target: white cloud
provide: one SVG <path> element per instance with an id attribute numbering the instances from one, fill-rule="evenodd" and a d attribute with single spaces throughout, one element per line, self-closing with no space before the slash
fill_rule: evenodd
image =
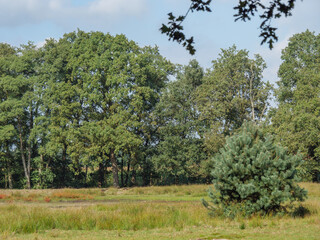
<path id="1" fill-rule="evenodd" d="M 70 0 L 0 0 L 0 27 L 9 27 L 27 24 L 40 23 L 46 21 L 51 21 L 59 25 L 69 24 L 67 22 L 81 22 L 85 21 L 89 23 L 103 21 L 108 22 L 114 18 L 126 16 L 138 16 L 146 10 L 146 0 L 94 0 L 83 6 L 73 6 Z"/>
<path id="2" fill-rule="evenodd" d="M 59 0 L 50 0 L 48 4 L 50 10 L 55 11 L 60 11 L 63 7 L 63 3 Z"/>
<path id="3" fill-rule="evenodd" d="M 44 46 L 46 42 L 46 40 L 38 42 L 34 45 L 36 45 L 36 48 L 40 48 Z"/>
<path id="4" fill-rule="evenodd" d="M 0 26 L 8 26 L 8 27 L 16 25 L 20 23 L 27 23 L 34 22 L 44 17 L 43 7 L 45 7 L 44 1 L 36 0 L 0 0 Z"/>
<path id="5" fill-rule="evenodd" d="M 137 15 L 135 14 L 140 14 L 144 9 L 145 5 L 144 1 L 138 0 L 129 0 L 131 1 L 125 0 L 96 0 L 91 3 L 88 7 L 89 12 L 93 13 L 94 14 L 98 13 L 99 14 L 110 14 L 114 15 L 115 14 L 119 14 L 123 13 Z"/>

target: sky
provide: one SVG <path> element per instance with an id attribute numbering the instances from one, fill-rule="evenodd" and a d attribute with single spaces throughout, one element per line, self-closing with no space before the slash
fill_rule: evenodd
<path id="1" fill-rule="evenodd" d="M 159 30 L 161 24 L 167 22 L 167 14 L 172 11 L 174 15 L 183 15 L 187 10 L 190 4 L 190 0 L 0 0 L 0 41 L 16 46 L 32 41 L 40 47 L 45 43 L 45 39 L 51 38 L 60 39 L 64 34 L 80 29 L 86 31 L 100 31 L 114 35 L 119 34 L 125 34 L 129 40 L 133 40 L 141 46 L 149 45 L 158 47 L 161 54 L 174 63 L 187 64 L 192 59 L 196 59 L 202 67 L 207 68 L 212 66 L 211 61 L 217 59 L 221 50 L 228 48 L 235 44 L 238 49 L 247 49 L 251 57 L 259 53 L 267 63 L 267 68 L 264 72 L 264 80 L 274 84 L 278 80 L 277 71 L 281 62 L 281 50 L 287 46 L 288 39 L 295 34 L 303 32 L 308 29 L 318 34 L 320 33 L 320 0 L 297 0 L 295 8 L 291 17 L 283 18 L 273 21 L 273 25 L 278 28 L 277 32 L 279 40 L 274 46 L 274 50 L 269 50 L 267 45 L 260 45 L 261 40 L 259 26 L 260 22 L 257 16 L 248 22 L 234 21 L 235 10 L 232 9 L 238 1 L 232 0 L 213 0 L 211 5 L 212 13 L 195 12 L 191 13 L 184 22 L 185 33 L 187 37 L 194 36 L 196 53 L 193 57 L 180 45 L 175 42 L 170 42 L 165 35 L 161 34 Z"/>

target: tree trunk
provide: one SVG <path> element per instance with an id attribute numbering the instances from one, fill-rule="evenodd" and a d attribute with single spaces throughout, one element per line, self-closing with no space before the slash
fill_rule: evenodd
<path id="1" fill-rule="evenodd" d="M 110 153 L 110 159 L 112 166 L 113 179 L 113 183 L 114 187 L 118 188 L 120 187 L 119 183 L 118 168 L 117 162 L 115 156 L 113 148 Z"/>
<path id="2" fill-rule="evenodd" d="M 254 74 L 253 67 L 251 64 L 250 69 L 252 75 L 250 77 L 250 97 L 251 109 L 252 113 L 250 114 L 252 114 L 251 119 L 252 117 L 252 122 L 254 122 L 255 118 L 255 114 L 254 99 L 253 90 L 253 86 Z"/>
<path id="3" fill-rule="evenodd" d="M 32 152 L 31 141 L 28 141 L 28 148 L 27 146 L 28 150 L 28 154 L 27 169 L 29 175 L 29 179 L 30 179 L 31 171 L 31 164 Z M 33 127 L 33 113 L 31 105 L 30 108 L 30 121 L 29 130 L 30 132 Z"/>
<path id="4" fill-rule="evenodd" d="M 131 158 L 128 159 L 127 168 L 126 176 L 125 183 L 127 188 L 129 186 L 129 182 L 130 168 L 130 161 L 131 163 L 130 159 Z"/>
<path id="5" fill-rule="evenodd" d="M 88 165 L 85 165 L 85 185 L 87 188 L 87 183 L 88 169 Z"/>
<path id="6" fill-rule="evenodd" d="M 11 170 L 9 170 L 8 175 L 8 179 L 9 189 L 13 189 L 12 177 Z"/>
<path id="7" fill-rule="evenodd" d="M 124 161 L 122 156 L 121 162 L 121 166 L 119 167 L 121 167 L 120 171 L 121 183 L 121 187 L 124 187 L 124 171 L 123 166 L 124 168 Z"/>
<path id="8" fill-rule="evenodd" d="M 31 187 L 30 178 L 30 171 L 28 171 L 28 169 L 30 170 L 30 167 L 27 167 L 26 160 L 24 153 L 24 149 L 22 135 L 22 130 L 20 120 L 18 117 L 19 138 L 20 142 L 20 146 L 21 158 L 25 175 L 26 179 L 26 184 L 28 189 L 32 188 Z"/>
<path id="9" fill-rule="evenodd" d="M 28 146 L 28 154 L 27 165 L 27 169 L 29 177 L 29 182 L 30 180 L 31 166 L 30 167 L 31 163 L 31 143 L 29 143 Z M 28 188 L 32 187 L 31 186 L 30 182 L 29 184 L 29 187 Z"/>
<path id="10" fill-rule="evenodd" d="M 132 167 L 131 176 L 131 181 L 130 186 L 132 186 L 136 185 L 136 175 L 135 166 Z"/>
<path id="11" fill-rule="evenodd" d="M 39 187 L 42 187 L 43 182 L 42 171 L 44 160 L 43 156 L 41 153 L 40 158 L 41 160 L 39 166 L 39 170 L 38 168 L 39 172 Z"/>
<path id="12" fill-rule="evenodd" d="M 66 143 L 63 143 L 62 156 L 62 179 L 61 179 L 62 181 L 61 186 L 66 186 L 66 167 L 67 161 L 66 163 L 67 155 L 67 147 Z"/>
<path id="13" fill-rule="evenodd" d="M 7 173 L 5 173 L 4 178 L 5 185 L 4 188 L 7 189 L 8 188 L 8 184 Z"/>
<path id="14" fill-rule="evenodd" d="M 142 175 L 143 181 L 143 186 L 147 186 L 150 185 L 150 174 L 151 170 L 150 165 L 147 161 L 148 160 L 144 159 L 145 162 L 143 166 L 143 171 Z"/>
<path id="15" fill-rule="evenodd" d="M 99 163 L 98 178 L 99 178 L 98 182 L 98 186 L 99 188 L 104 187 L 105 181 L 105 171 L 103 163 Z"/>
<path id="16" fill-rule="evenodd" d="M 8 144 L 6 144 L 6 155 L 7 159 L 6 163 L 7 169 L 7 175 L 5 177 L 5 186 L 6 184 L 5 188 L 9 187 L 9 189 L 12 189 L 13 188 L 12 177 L 12 171 L 10 159 L 9 148 Z"/>
<path id="17" fill-rule="evenodd" d="M 145 186 L 149 186 L 150 184 L 151 167 L 150 164 L 146 158 L 147 157 L 144 157 L 143 162 L 144 162 L 143 165 L 143 171 L 142 175 L 143 179 L 143 185 Z M 146 149 L 148 148 L 149 144 L 149 142 L 147 138 L 144 144 Z"/>

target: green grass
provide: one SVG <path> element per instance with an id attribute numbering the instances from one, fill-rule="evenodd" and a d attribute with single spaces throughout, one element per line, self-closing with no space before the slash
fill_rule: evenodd
<path id="1" fill-rule="evenodd" d="M 310 210 L 310 214 L 302 218 L 295 218 L 288 215 L 275 217 L 271 216 L 263 217 L 257 216 L 249 218 L 237 218 L 233 220 L 222 218 L 213 218 L 208 215 L 207 211 L 201 204 L 199 200 L 206 195 L 207 186 L 203 185 L 133 188 L 127 189 L 70 189 L 48 190 L 0 190 L 0 196 L 6 196 L 0 200 L 0 239 L 147 239 L 264 239 L 268 240 L 285 239 L 309 239 L 313 240 L 320 239 L 320 184 L 305 183 L 300 184 L 309 191 L 309 199 L 302 205 Z M 50 202 L 43 201 L 46 197 L 50 198 Z"/>

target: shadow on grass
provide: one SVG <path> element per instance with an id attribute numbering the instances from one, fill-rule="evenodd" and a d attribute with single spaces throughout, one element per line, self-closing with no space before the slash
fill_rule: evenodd
<path id="1" fill-rule="evenodd" d="M 309 209 L 305 207 L 301 206 L 297 207 L 296 207 L 291 214 L 292 217 L 297 218 L 304 218 L 306 216 L 310 215 L 311 213 Z"/>

